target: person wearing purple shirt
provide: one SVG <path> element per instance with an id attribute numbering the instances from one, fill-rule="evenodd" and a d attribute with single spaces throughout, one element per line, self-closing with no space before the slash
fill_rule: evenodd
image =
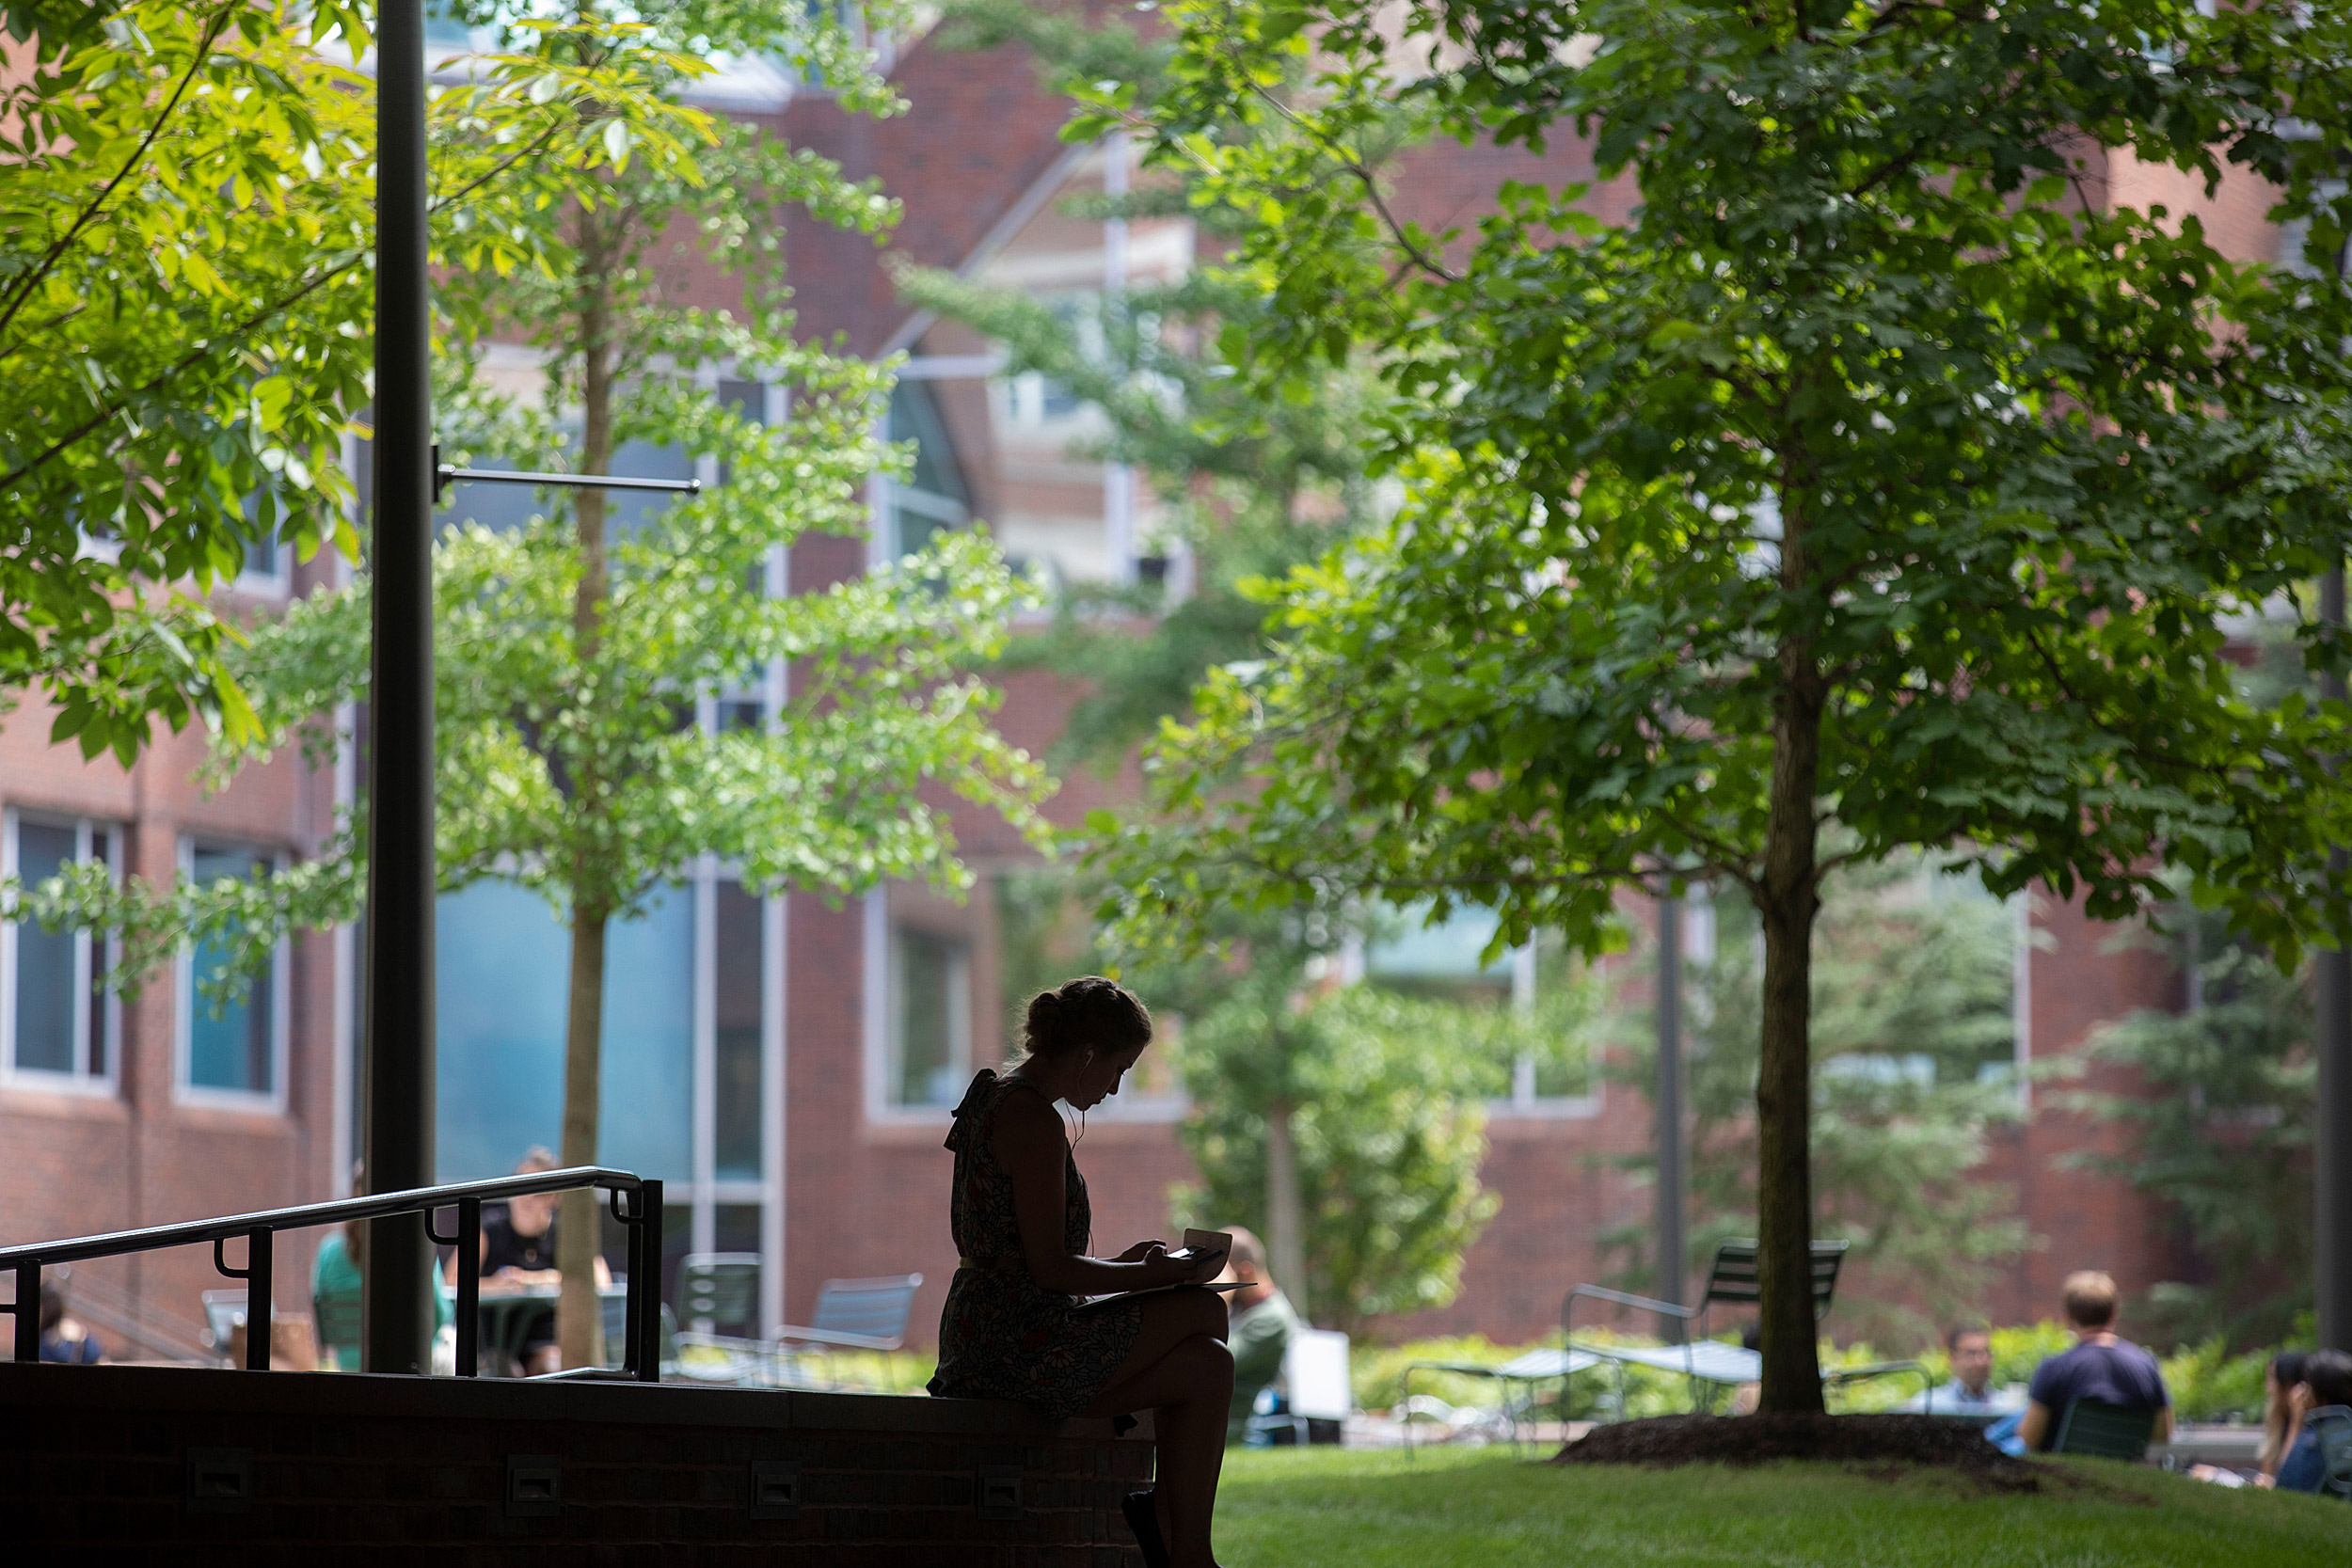
<path id="1" fill-rule="evenodd" d="M 2120 1406 L 2151 1409 L 2156 1414 L 2151 1440 L 2161 1442 L 2172 1435 L 2170 1399 L 2155 1357 L 2143 1348 L 2121 1338 L 2113 1330 L 2119 1296 L 2113 1278 L 2102 1272 L 2082 1271 L 2069 1275 L 2062 1288 L 2064 1310 L 2078 1341 L 2073 1348 L 2040 1364 L 2028 1387 L 2028 1405 L 2016 1423 L 2015 1439 L 2025 1451 L 2046 1450 L 2053 1443 L 2068 1405 L 2087 1398 Z"/>

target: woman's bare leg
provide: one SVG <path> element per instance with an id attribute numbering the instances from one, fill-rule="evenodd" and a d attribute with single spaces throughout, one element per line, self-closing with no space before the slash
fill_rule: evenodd
<path id="1" fill-rule="evenodd" d="M 1102 1418 L 1146 1407 L 1153 1411 L 1157 1465 L 1154 1503 L 1162 1532 L 1177 1568 L 1213 1568 L 1212 1524 L 1232 1390 L 1232 1360 L 1224 1341 L 1230 1320 L 1220 1298 L 1207 1291 L 1180 1291 L 1143 1300 L 1144 1319 L 1136 1344 L 1110 1383 L 1081 1414 Z"/>

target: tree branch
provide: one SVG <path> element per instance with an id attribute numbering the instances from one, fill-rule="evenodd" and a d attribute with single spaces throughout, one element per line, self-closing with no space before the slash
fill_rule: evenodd
<path id="1" fill-rule="evenodd" d="M 194 52 L 194 59 L 130 157 L 21 281 L 0 309 L 0 332 L 4 332 L 72 241 L 96 217 L 124 181 L 142 164 L 164 127 L 175 112 L 237 6 L 225 3 L 208 24 Z"/>

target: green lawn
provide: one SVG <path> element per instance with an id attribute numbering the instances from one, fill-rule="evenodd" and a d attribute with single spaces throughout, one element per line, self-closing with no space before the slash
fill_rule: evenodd
<path id="1" fill-rule="evenodd" d="M 2352 1506 L 2304 1497 L 2224 1489 L 2148 1470 L 2079 1460 L 2068 1465 L 2086 1483 L 2026 1496 L 1983 1494 L 1948 1476 L 1915 1472 L 1888 1481 L 1825 1466 L 1784 1465 L 1743 1470 L 1702 1466 L 1671 1471 L 1553 1467 L 1495 1450 L 1355 1451 L 1326 1449 L 1236 1451 L 1229 1456 L 1219 1505 L 1218 1553 L 1229 1568 L 1568 1568 L 1623 1564 L 1917 1565 L 2015 1565 L 2019 1568 L 2233 1568 L 2352 1563 Z"/>

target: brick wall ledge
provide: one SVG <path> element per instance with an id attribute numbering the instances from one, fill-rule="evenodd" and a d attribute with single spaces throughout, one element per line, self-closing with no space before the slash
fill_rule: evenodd
<path id="1" fill-rule="evenodd" d="M 145 1562 L 283 1561 L 312 1567 L 329 1551 L 338 1568 L 412 1562 L 458 1547 L 468 1563 L 561 1564 L 595 1560 L 660 1562 L 757 1562 L 764 1568 L 1138 1568 L 1140 1560 L 1117 1510 L 1120 1492 L 1150 1484 L 1150 1424 L 1117 1437 L 1107 1421 L 1055 1421 L 1018 1404 L 898 1395 L 746 1390 L 680 1386 L 0 1363 L 0 1508 L 12 1544 L 68 1544 Z"/>
<path id="2" fill-rule="evenodd" d="M 992 1435 L 1010 1441 L 1112 1440 L 1108 1419 L 1058 1421 L 1016 1402 L 934 1398 L 930 1395 L 746 1389 L 682 1383 L 431 1377 L 147 1366 L 60 1367 L 0 1361 L 0 1410 L 66 1402 L 78 1409 L 219 1414 L 294 1414 L 489 1419 L 616 1420 L 635 1424 L 842 1432 L 882 1431 L 929 1435 Z M 1137 1434 L 1149 1433 L 1149 1412 Z"/>

